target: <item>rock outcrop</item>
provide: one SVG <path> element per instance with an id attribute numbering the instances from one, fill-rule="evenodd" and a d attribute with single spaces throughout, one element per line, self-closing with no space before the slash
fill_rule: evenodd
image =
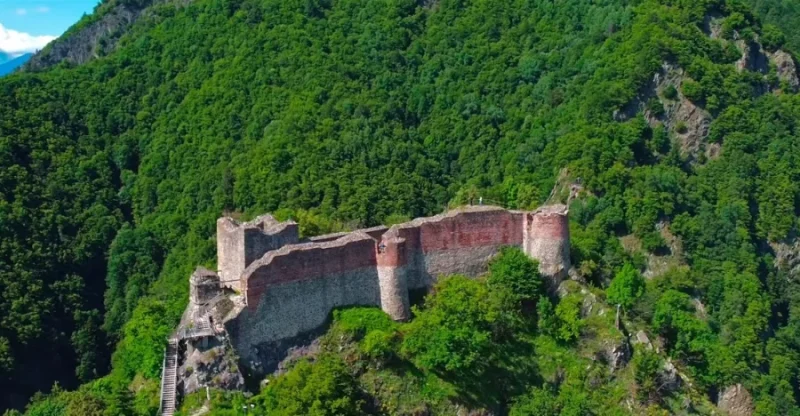
<path id="1" fill-rule="evenodd" d="M 675 391 L 681 386 L 682 379 L 681 375 L 670 359 L 667 359 L 664 363 L 661 370 L 659 374 L 659 381 L 662 385 L 662 389 L 666 392 L 670 392 Z"/>
<path id="2" fill-rule="evenodd" d="M 780 270 L 785 272 L 793 279 L 800 275 L 800 240 L 793 239 L 787 242 L 771 243 L 771 246 L 775 254 L 775 258 L 774 265 Z"/>
<path id="3" fill-rule="evenodd" d="M 769 54 L 770 61 L 775 65 L 777 74 L 780 80 L 788 85 L 792 91 L 797 91 L 798 87 L 800 87 L 800 78 L 798 77 L 797 66 L 792 56 L 788 53 L 781 50 L 776 51 L 776 52 Z"/>
<path id="4" fill-rule="evenodd" d="M 183 380 L 183 390 L 186 395 L 207 387 L 228 390 L 243 390 L 245 386 L 243 377 L 237 365 L 238 358 L 233 353 L 232 349 L 227 346 L 225 338 L 218 337 L 200 341 L 187 343 L 187 348 L 183 365 L 181 366 L 179 379 Z"/>
<path id="5" fill-rule="evenodd" d="M 115 49 L 119 41 L 129 28 L 141 18 L 147 15 L 147 10 L 155 4 L 171 2 L 176 0 L 141 0 L 134 2 L 110 1 L 100 6 L 92 16 L 86 17 L 70 29 L 67 34 L 54 41 L 34 56 L 24 65 L 23 69 L 34 71 L 43 70 L 63 62 L 75 65 L 80 65 L 96 58 L 106 55 Z"/>
<path id="6" fill-rule="evenodd" d="M 769 59 L 760 44 L 754 41 L 749 41 L 741 39 L 736 41 L 736 45 L 742 53 L 741 58 L 736 62 L 736 66 L 739 71 L 747 70 L 764 74 L 769 73 Z"/>
<path id="7" fill-rule="evenodd" d="M 632 118 L 639 112 L 643 112 L 646 120 L 651 127 L 655 127 L 660 124 L 675 135 L 681 146 L 681 153 L 691 157 L 696 157 L 703 150 L 712 119 L 710 114 L 681 94 L 681 87 L 686 78 L 685 70 L 674 64 L 665 61 L 660 72 L 656 73 L 650 83 L 642 89 L 634 100 L 622 109 L 615 112 L 614 117 L 617 121 L 622 121 Z M 662 105 L 663 111 L 652 111 L 647 104 L 652 100 L 658 100 Z M 677 95 L 667 99 L 665 92 L 674 88 Z"/>
<path id="8" fill-rule="evenodd" d="M 631 355 L 631 349 L 627 339 L 623 339 L 618 342 L 608 343 L 608 344 L 604 351 L 606 360 L 608 363 L 610 371 L 614 372 L 622 368 L 630 361 Z"/>
<path id="9" fill-rule="evenodd" d="M 736 384 L 725 389 L 720 395 L 718 401 L 718 406 L 722 411 L 726 412 L 728 416 L 752 416 L 754 412 L 753 400 L 749 391 L 740 384 Z"/>

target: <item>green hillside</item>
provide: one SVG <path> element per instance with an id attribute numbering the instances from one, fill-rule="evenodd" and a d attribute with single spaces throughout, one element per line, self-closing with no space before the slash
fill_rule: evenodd
<path id="1" fill-rule="evenodd" d="M 52 396 L 35 396 L 28 415 L 155 414 L 164 344 L 187 302 L 187 279 L 196 264 L 215 266 L 214 223 L 224 211 L 251 216 L 269 211 L 298 220 L 305 235 L 432 214 L 477 195 L 512 208 L 531 209 L 576 183 L 584 188 L 571 207 L 572 259 L 587 284 L 559 301 L 530 296 L 539 313 L 496 306 L 491 276 L 474 284 L 456 278 L 435 293 L 410 327 L 358 329 L 338 351 L 365 347 L 367 352 L 334 354 L 312 365 L 303 364 L 250 400 L 277 414 L 330 414 L 336 401 L 340 414 L 411 414 L 423 408 L 446 415 L 457 405 L 514 414 L 705 413 L 723 390 L 739 383 L 751 391 L 758 414 L 799 414 L 800 290 L 790 268 L 777 268 L 776 258 L 792 260 L 800 204 L 800 100 L 792 83 L 772 65 L 736 70 L 742 46 L 759 39 L 768 57 L 794 39 L 763 23 L 737 0 L 440 0 L 196 0 L 192 2 L 153 2 L 108 55 L 76 67 L 65 63 L 41 72 L 16 74 L 0 79 L 0 386 L 5 391 L 0 406 L 22 408 L 33 393 L 61 384 Z M 626 325 L 659 338 L 659 355 L 634 348 L 633 362 L 614 374 L 586 375 L 592 343 L 611 338 L 608 321 L 579 313 L 587 292 L 603 304 L 624 303 Z M 451 330 L 476 337 L 505 330 L 506 338 L 489 338 L 509 353 L 458 363 L 457 371 L 436 356 L 434 340 Z M 386 405 L 388 394 L 372 384 L 400 359 L 409 372 L 397 378 L 411 404 Z M 668 393 L 653 386 L 667 355 L 692 384 Z M 471 298 L 476 305 L 463 329 L 443 318 Z M 508 385 L 458 384 L 468 374 L 479 377 L 509 376 Z M 240 406 L 245 397 L 220 398 L 219 408 Z M 339 315 L 332 331 L 347 329 L 348 317 Z M 386 357 L 361 344 L 383 342 Z"/>

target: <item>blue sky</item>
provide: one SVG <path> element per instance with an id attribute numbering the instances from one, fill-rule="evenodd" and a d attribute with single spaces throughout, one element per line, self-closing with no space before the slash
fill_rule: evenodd
<path id="1" fill-rule="evenodd" d="M 91 12 L 100 0 L 0 0 L 0 51 L 15 53 L 32 49 L 39 49 L 51 39 L 61 34 L 80 19 L 83 14 Z"/>

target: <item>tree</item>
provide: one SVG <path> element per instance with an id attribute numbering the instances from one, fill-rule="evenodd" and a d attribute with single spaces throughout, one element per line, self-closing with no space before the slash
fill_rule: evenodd
<path id="1" fill-rule="evenodd" d="M 621 305 L 627 311 L 633 306 L 637 299 L 643 295 L 645 290 L 645 281 L 638 271 L 630 263 L 626 263 L 620 271 L 616 275 L 612 281 L 606 292 L 607 296 L 608 302 L 612 304 Z"/>
<path id="2" fill-rule="evenodd" d="M 529 258 L 520 248 L 503 248 L 499 255 L 489 263 L 489 276 L 487 282 L 491 291 L 500 290 L 507 291 L 518 303 L 535 301 L 541 294 L 542 279 L 538 269 L 538 262 Z"/>
<path id="3" fill-rule="evenodd" d="M 662 368 L 663 361 L 654 351 L 643 349 L 637 352 L 632 362 L 634 369 L 634 376 L 636 383 L 636 392 L 638 399 L 646 403 L 657 402 L 659 399 L 659 382 L 658 378 Z"/>
<path id="4" fill-rule="evenodd" d="M 573 294 L 567 296 L 560 301 L 556 307 L 555 311 L 555 315 L 558 321 L 558 329 L 556 333 L 556 338 L 567 343 L 577 340 L 580 336 L 581 330 L 584 326 L 584 322 L 581 318 L 581 306 L 584 298 L 577 294 Z"/>
<path id="5" fill-rule="evenodd" d="M 302 360 L 295 365 L 290 372 L 271 381 L 268 385 L 254 400 L 260 410 L 270 415 L 285 416 L 307 415 L 312 416 L 336 416 L 362 415 L 363 402 L 357 396 L 358 387 L 356 381 L 349 373 L 345 363 L 336 357 L 327 354 L 320 357 L 313 365 L 306 360 Z"/>
<path id="6" fill-rule="evenodd" d="M 517 399 L 512 406 L 509 413 L 510 416 L 559 416 L 561 407 L 556 396 L 548 384 L 542 388 L 534 388 L 527 394 L 522 397 Z"/>
<path id="7" fill-rule="evenodd" d="M 479 374 L 487 368 L 494 346 L 492 340 L 492 329 L 497 316 L 488 303 L 475 300 L 488 298 L 489 294 L 484 283 L 462 276 L 451 276 L 439 282 L 434 289 L 433 293 L 426 298 L 426 306 L 424 310 L 415 309 L 416 318 L 408 326 L 402 346 L 402 352 L 416 362 L 421 368 L 442 373 L 461 374 Z"/>

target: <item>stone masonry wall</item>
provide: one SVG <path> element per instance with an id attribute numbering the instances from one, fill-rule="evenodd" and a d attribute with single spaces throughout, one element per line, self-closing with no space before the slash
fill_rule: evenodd
<path id="1" fill-rule="evenodd" d="M 291 221 L 279 222 L 270 215 L 263 215 L 249 222 L 240 223 L 229 217 L 220 218 L 217 222 L 217 244 L 218 266 L 222 286 L 241 291 L 241 276 L 247 266 L 268 252 L 279 248 L 284 245 L 297 243 L 299 239 L 298 228 L 297 224 Z"/>
<path id="2" fill-rule="evenodd" d="M 419 219 L 392 227 L 383 238 L 403 238 L 406 242 L 406 250 L 408 254 L 408 288 L 414 289 L 432 286 L 439 276 L 456 273 L 471 276 L 477 276 L 486 272 L 488 260 L 504 246 L 522 246 L 523 213 L 513 212 L 495 207 L 471 207 L 462 210 L 452 211 L 438 216 Z"/>
<path id="3" fill-rule="evenodd" d="M 353 305 L 378 305 L 396 320 L 410 319 L 409 290 L 431 287 L 441 275 L 460 274 L 475 277 L 486 272 L 489 260 L 504 246 L 517 246 L 539 261 L 543 273 L 554 273 L 554 279 L 562 279 L 569 267 L 569 237 L 565 207 L 543 209 L 533 213 L 510 211 L 495 207 L 480 206 L 464 208 L 433 217 L 418 219 L 386 229 L 382 227 L 323 237 L 296 244 L 296 223 L 293 232 L 276 231 L 277 225 L 266 219 L 257 224 L 233 224 L 224 218 L 218 222 L 220 267 L 223 284 L 243 292 L 245 304 L 239 313 L 226 323 L 239 354 L 256 371 L 267 370 L 280 350 L 299 339 L 324 327 L 333 308 Z M 235 233 L 246 228 L 271 231 L 254 234 L 257 248 L 250 250 L 247 244 L 255 244 Z M 244 265 L 251 255 L 272 246 L 257 259 Z M 237 268 L 241 269 L 238 279 L 231 279 Z M 238 256 L 226 263 L 226 254 Z"/>
<path id="4" fill-rule="evenodd" d="M 551 280 L 551 287 L 555 288 L 567 275 L 571 266 L 570 255 L 568 213 L 567 207 L 563 205 L 555 205 L 541 208 L 534 212 L 525 214 L 525 218 L 523 230 L 523 250 L 530 257 L 538 260 L 540 264 L 540 270 L 545 277 Z"/>
<path id="5" fill-rule="evenodd" d="M 248 278 L 244 287 L 247 305 L 232 322 L 226 324 L 233 335 L 234 345 L 245 363 L 254 363 L 255 370 L 267 359 L 265 352 L 275 350 L 274 345 L 324 326 L 332 310 L 337 307 L 355 305 L 369 305 L 380 306 L 380 289 L 375 257 L 375 239 L 364 233 L 352 233 L 338 240 L 327 242 L 290 245 L 269 253 L 249 266 L 244 273 Z"/>

